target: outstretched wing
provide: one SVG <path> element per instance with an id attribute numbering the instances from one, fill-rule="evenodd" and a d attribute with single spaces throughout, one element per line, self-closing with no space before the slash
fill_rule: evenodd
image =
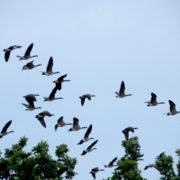
<path id="1" fill-rule="evenodd" d="M 170 100 L 169 99 L 170 109 L 171 113 L 172 112 L 176 111 L 176 106 L 174 102 Z"/>
<path id="2" fill-rule="evenodd" d="M 156 94 L 152 93 L 151 94 L 151 103 L 154 104 L 156 103 L 156 98 L 157 98 Z"/>
<path id="3" fill-rule="evenodd" d="M 13 120 L 11 120 L 7 122 L 3 128 L 1 132 L 2 134 L 7 132 L 8 127 L 11 125 L 12 121 Z"/>
<path id="4" fill-rule="evenodd" d="M 80 97 L 81 101 L 81 105 L 83 106 L 85 102 L 85 97 L 80 96 L 82 97 Z"/>
<path id="5" fill-rule="evenodd" d="M 47 72 L 52 72 L 53 63 L 53 59 L 54 58 L 50 57 L 47 67 L 46 72 L 49 73 Z"/>
<path id="6" fill-rule="evenodd" d="M 6 62 L 8 62 L 10 54 L 10 51 L 6 51 L 5 54 L 5 56 L 4 57 Z"/>
<path id="7" fill-rule="evenodd" d="M 30 56 L 31 51 L 33 47 L 33 43 L 31 43 L 27 49 L 24 55 L 25 56 Z"/>
<path id="8" fill-rule="evenodd" d="M 116 156 L 109 164 L 109 166 L 113 166 L 114 162 L 118 159 L 117 158 Z"/>
<path id="9" fill-rule="evenodd" d="M 38 117 L 38 119 L 43 127 L 46 128 L 46 124 L 43 117 Z"/>
<path id="10" fill-rule="evenodd" d="M 50 100 L 52 97 L 52 100 L 55 96 L 56 90 L 57 92 L 57 87 L 55 86 L 49 96 Z"/>
<path id="11" fill-rule="evenodd" d="M 88 137 L 91 132 L 92 128 L 92 123 L 88 128 L 84 136 L 84 138 L 88 138 Z"/>
<path id="12" fill-rule="evenodd" d="M 91 145 L 87 147 L 87 150 L 91 149 L 98 141 L 97 139 L 96 141 L 94 141 Z"/>
<path id="13" fill-rule="evenodd" d="M 120 88 L 119 94 L 122 95 L 124 95 L 125 87 L 124 81 L 122 81 Z"/>

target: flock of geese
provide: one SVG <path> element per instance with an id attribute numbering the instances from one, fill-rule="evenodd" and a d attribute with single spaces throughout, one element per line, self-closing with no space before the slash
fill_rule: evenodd
<path id="1" fill-rule="evenodd" d="M 60 127 L 69 126 L 67 125 L 72 126 L 68 131 L 77 131 L 83 129 L 87 129 L 85 133 L 83 138 L 79 141 L 78 145 L 80 145 L 95 138 L 89 136 L 92 130 L 92 124 L 89 125 L 89 127 L 80 126 L 79 123 L 79 119 L 76 117 L 73 118 L 73 123 L 68 123 L 64 122 L 63 117 L 63 116 L 58 119 L 56 124 L 55 125 L 55 131 Z M 62 89 L 62 85 L 64 82 L 68 82 L 71 80 L 67 79 L 66 80 L 67 74 L 65 74 L 61 76 L 55 81 L 52 82 L 55 84 L 54 87 L 50 93 L 48 97 L 44 97 L 44 101 L 51 101 L 60 99 L 64 99 L 61 97 L 55 97 L 56 93 Z M 37 107 L 35 106 L 35 102 L 37 101 L 36 97 L 40 95 L 38 94 L 28 94 L 24 96 L 23 96 L 27 102 L 27 104 L 23 103 L 21 105 L 25 106 L 27 111 L 32 111 L 36 109 L 41 109 L 41 107 Z M 36 57 L 38 57 L 38 55 L 33 55 L 32 57 L 31 52 L 33 47 L 33 43 L 31 43 L 28 47 L 25 52 L 23 56 L 17 55 L 18 60 L 27 60 Z M 47 111 L 43 111 L 41 112 L 35 116 L 40 123 L 44 128 L 46 128 L 46 124 L 44 119 L 46 116 L 50 117 L 55 115 Z M 51 56 L 50 58 L 47 65 L 46 71 L 43 71 L 42 74 L 43 75 L 49 76 L 54 74 L 58 74 L 61 72 L 53 72 L 53 59 Z M 21 48 L 23 46 L 14 45 L 2 50 L 5 52 L 4 57 L 6 62 L 8 62 L 10 58 L 11 51 Z M 126 94 L 125 91 L 125 85 L 124 81 L 122 81 L 118 92 L 116 91 L 115 93 L 117 98 L 121 98 L 129 96 L 132 96 L 132 94 Z M 151 93 L 151 98 L 150 100 L 145 102 L 149 106 L 155 106 L 161 104 L 166 104 L 163 102 L 159 102 L 157 101 L 157 97 L 155 93 Z M 15 132 L 13 131 L 8 131 L 8 129 L 12 122 L 12 120 L 9 120 L 2 129 L 0 133 L 0 138 L 1 138 L 10 133 Z M 85 150 L 83 150 L 81 155 L 83 156 L 92 151 L 96 149 L 94 146 L 98 143 L 98 140 L 94 140 Z M 171 100 L 169 100 L 170 111 L 164 114 L 169 115 L 174 115 L 180 112 L 176 110 L 176 106 L 174 102 Z M 22 67 L 22 70 L 30 70 L 39 66 L 41 66 L 41 64 L 34 64 L 34 61 L 30 61 Z M 126 140 L 128 141 L 129 139 L 129 132 L 134 132 L 135 129 L 139 129 L 136 127 L 128 127 L 121 131 L 124 135 Z M 96 96 L 94 95 L 89 94 L 85 94 L 81 96 L 80 95 L 80 100 L 81 106 L 83 106 L 86 100 L 92 100 L 90 99 Z M 94 167 L 90 172 L 94 179 L 96 179 L 96 173 L 100 171 L 104 171 L 104 169 L 100 169 L 99 167 Z M 117 157 L 115 157 L 108 165 L 104 165 L 105 168 L 110 168 L 118 165 L 114 165 L 117 159 Z M 146 169 L 151 166 L 150 165 L 145 168 Z"/>

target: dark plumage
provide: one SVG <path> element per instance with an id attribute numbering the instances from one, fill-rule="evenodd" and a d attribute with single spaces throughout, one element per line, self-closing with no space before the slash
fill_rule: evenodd
<path id="1" fill-rule="evenodd" d="M 95 97 L 95 95 L 87 94 L 85 94 L 79 97 L 81 100 L 81 105 L 83 106 L 85 102 L 85 99 L 91 100 L 91 97 Z"/>
<path id="2" fill-rule="evenodd" d="M 90 172 L 94 179 L 96 179 L 96 173 L 100 171 L 104 171 L 104 169 L 100 169 L 97 167 L 96 167 L 92 169 L 91 170 Z"/>
<path id="3" fill-rule="evenodd" d="M 105 168 L 110 168 L 114 166 L 118 166 L 116 165 L 114 165 L 114 163 L 117 159 L 117 157 L 115 157 L 108 165 L 104 165 Z"/>
<path id="4" fill-rule="evenodd" d="M 6 62 L 8 62 L 10 55 L 11 51 L 18 48 L 21 48 L 23 46 L 14 45 L 9 47 L 8 48 L 3 50 L 5 52 L 4 57 Z"/>
<path id="5" fill-rule="evenodd" d="M 99 140 L 95 140 L 90 146 L 89 145 L 85 151 L 84 149 L 81 155 L 85 155 L 87 153 L 92 151 L 96 149 L 97 148 L 93 148 L 94 145 L 95 147 L 95 145 L 98 141 Z"/>
<path id="6" fill-rule="evenodd" d="M 68 130 L 71 131 L 77 131 L 81 129 L 88 128 L 86 127 L 80 127 L 79 124 L 79 119 L 75 117 L 73 119 L 73 127 Z"/>
<path id="7" fill-rule="evenodd" d="M 159 104 L 164 104 L 164 102 L 157 102 L 157 95 L 155 93 L 151 93 L 151 100 L 149 101 L 144 102 L 147 103 L 147 106 L 155 106 Z"/>
<path id="8" fill-rule="evenodd" d="M 123 80 L 121 83 L 121 84 L 119 92 L 115 92 L 116 96 L 116 97 L 121 98 L 128 96 L 131 96 L 133 94 L 125 94 L 125 84 Z"/>
<path id="9" fill-rule="evenodd" d="M 56 98 L 55 95 L 57 91 L 57 87 L 55 86 L 51 92 L 49 96 L 50 97 L 44 97 L 44 101 L 51 101 L 59 99 L 64 99 L 61 97 Z"/>
<path id="10" fill-rule="evenodd" d="M 129 138 L 129 134 L 130 130 L 132 132 L 134 132 L 135 129 L 139 129 L 137 127 L 133 128 L 134 127 L 128 127 L 126 128 L 122 131 L 125 136 L 125 137 L 128 142 Z"/>
<path id="11" fill-rule="evenodd" d="M 61 76 L 55 81 L 52 82 L 56 83 L 56 86 L 58 90 L 61 90 L 62 86 L 63 81 L 64 82 L 71 81 L 69 80 L 63 79 L 68 75 L 66 74 Z"/>
<path id="12" fill-rule="evenodd" d="M 23 66 L 22 70 L 30 70 L 36 67 L 41 66 L 41 64 L 34 65 L 33 62 L 35 61 L 31 61 L 29 62 Z"/>
<path id="13" fill-rule="evenodd" d="M 57 124 L 55 124 L 55 131 L 56 131 L 58 127 L 62 127 L 68 125 L 72 125 L 72 123 L 65 123 L 63 119 L 63 116 L 62 116 L 57 120 Z"/>
<path id="14" fill-rule="evenodd" d="M 0 138 L 1 138 L 6 135 L 13 132 L 15 131 L 11 131 L 7 132 L 7 128 L 8 129 L 12 122 L 12 120 L 8 121 L 2 129 L 0 134 Z"/>

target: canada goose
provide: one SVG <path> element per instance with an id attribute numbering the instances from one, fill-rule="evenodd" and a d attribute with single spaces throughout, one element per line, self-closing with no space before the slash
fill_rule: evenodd
<path id="1" fill-rule="evenodd" d="M 149 101 L 144 102 L 147 103 L 147 106 L 155 106 L 159 104 L 165 104 L 165 102 L 157 102 L 157 95 L 155 93 L 151 93 L 151 100 Z"/>
<path id="2" fill-rule="evenodd" d="M 82 144 L 87 141 L 91 139 L 95 139 L 93 138 L 89 138 L 89 134 L 91 133 L 92 127 L 92 123 L 88 128 L 85 134 L 83 139 L 81 139 L 79 143 L 78 144 L 78 145 Z"/>
<path id="3" fill-rule="evenodd" d="M 37 109 L 41 109 L 41 107 L 35 107 L 34 105 L 34 101 L 36 101 L 36 97 L 34 97 L 39 95 L 37 94 L 28 94 L 30 95 L 23 96 L 26 100 L 28 103 L 28 104 L 21 103 L 23 104 L 21 105 L 24 105 L 27 109 L 25 110 L 30 111 Z"/>
<path id="4" fill-rule="evenodd" d="M 128 96 L 131 96 L 133 94 L 125 94 L 125 86 L 124 81 L 122 81 L 119 92 L 115 92 L 116 96 L 116 97 L 121 98 Z"/>
<path id="5" fill-rule="evenodd" d="M 33 43 L 31 43 L 26 50 L 24 56 L 18 56 L 20 55 L 15 56 L 18 57 L 20 61 L 21 60 L 26 60 L 30 58 L 37 57 L 39 56 L 37 55 L 35 55 L 31 56 L 30 54 L 33 47 Z"/>
<path id="6" fill-rule="evenodd" d="M 92 144 L 88 146 L 86 150 L 83 150 L 82 154 L 80 155 L 85 155 L 87 153 L 92 151 L 96 149 L 97 148 L 92 148 L 98 141 L 99 140 L 95 140 Z"/>
<path id="7" fill-rule="evenodd" d="M 83 106 L 85 102 L 85 99 L 91 100 L 91 97 L 95 97 L 95 95 L 87 94 L 85 94 L 79 97 L 81 100 L 81 105 Z"/>
<path id="8" fill-rule="evenodd" d="M 8 48 L 3 50 L 5 52 L 4 57 L 6 62 L 8 62 L 10 55 L 11 51 L 18 48 L 21 48 L 23 46 L 14 45 L 9 47 Z"/>
<path id="9" fill-rule="evenodd" d="M 152 167 L 158 170 L 157 166 L 154 164 L 150 164 L 146 166 L 145 166 L 144 170 L 147 170 L 148 168 L 152 168 Z"/>
<path id="10" fill-rule="evenodd" d="M 53 63 L 53 59 L 51 56 L 48 62 L 47 69 L 46 67 L 46 72 L 42 72 L 42 75 L 47 75 L 47 76 L 59 73 L 61 72 L 52 72 Z"/>
<path id="11" fill-rule="evenodd" d="M 52 114 L 47 111 L 44 111 L 35 116 L 35 118 L 37 118 L 40 122 L 43 127 L 46 128 L 46 124 L 44 120 L 45 115 L 46 116 L 50 116 L 48 117 L 54 116 L 54 114 Z"/>
<path id="12" fill-rule="evenodd" d="M 44 101 L 51 101 L 59 99 L 64 99 L 61 97 L 56 98 L 55 96 L 56 90 L 57 92 L 57 87 L 55 86 L 49 96 L 50 97 L 44 97 Z"/>
<path id="13" fill-rule="evenodd" d="M 158 159 L 165 155 L 165 152 L 163 152 L 159 154 L 156 158 L 157 159 Z"/>
<path id="14" fill-rule="evenodd" d="M 75 117 L 73 119 L 73 127 L 68 130 L 71 131 L 77 131 L 81 129 L 88 128 L 86 127 L 80 127 L 79 124 L 79 119 Z"/>
<path id="15" fill-rule="evenodd" d="M 96 167 L 92 169 L 91 170 L 90 172 L 94 179 L 96 179 L 96 173 L 100 171 L 104 171 L 104 169 L 100 169 L 97 167 Z"/>
<path id="16" fill-rule="evenodd" d="M 67 80 L 63 79 L 68 75 L 66 74 L 61 76 L 55 81 L 52 82 L 57 84 L 56 85 L 56 86 L 58 90 L 61 90 L 62 86 L 62 82 L 66 82 L 71 80 Z"/>
<path id="17" fill-rule="evenodd" d="M 176 106 L 174 102 L 170 100 L 169 99 L 170 111 L 170 112 L 164 114 L 169 115 L 175 115 L 179 113 L 180 113 L 180 111 L 178 111 L 176 110 Z"/>
<path id="18" fill-rule="evenodd" d="M 1 138 L 6 135 L 13 132 L 15 131 L 11 131 L 7 132 L 7 130 L 11 124 L 12 122 L 12 120 L 8 121 L 2 129 L 0 133 L 0 138 Z"/>
<path id="19" fill-rule="evenodd" d="M 63 116 L 62 116 L 57 120 L 57 124 L 55 126 L 55 131 L 56 131 L 58 127 L 62 127 L 68 125 L 72 125 L 72 123 L 65 123 L 63 120 Z"/>
<path id="20" fill-rule="evenodd" d="M 125 136 L 125 137 L 128 142 L 129 138 L 129 131 L 134 132 L 135 129 L 139 129 L 137 127 L 133 128 L 134 127 L 128 127 L 126 128 L 122 131 Z"/>
<path id="21" fill-rule="evenodd" d="M 35 65 L 32 63 L 35 61 L 31 61 L 27 63 L 27 64 L 23 66 L 22 70 L 30 70 L 34 68 L 42 65 L 43 64 L 39 64 Z"/>
<path id="22" fill-rule="evenodd" d="M 119 166 L 117 165 L 113 165 L 114 163 L 117 159 L 117 157 L 115 157 L 108 165 L 104 165 L 105 168 L 110 168 L 115 166 Z"/>

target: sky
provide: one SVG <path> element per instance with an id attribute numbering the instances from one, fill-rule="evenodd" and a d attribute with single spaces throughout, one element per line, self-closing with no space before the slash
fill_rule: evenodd
<path id="1" fill-rule="evenodd" d="M 51 155 L 54 156 L 54 151 L 56 146 L 63 143 L 67 144 L 69 148 L 69 155 L 78 159 L 75 170 L 78 174 L 73 180 L 91 180 L 90 170 L 95 167 L 103 168 L 103 164 L 107 164 L 116 156 L 120 159 L 124 154 L 124 150 L 120 143 L 125 139 L 122 130 L 129 126 L 138 127 L 134 134 L 130 133 L 130 137 L 138 136 L 141 147 L 141 151 L 144 155 L 144 161 L 139 162 L 139 167 L 142 171 L 142 176 L 148 179 L 158 180 L 161 175 L 154 169 L 143 170 L 146 165 L 154 162 L 156 156 L 165 151 L 167 155 L 172 155 L 176 164 L 178 160 L 175 151 L 179 146 L 177 139 L 180 139 L 180 114 L 173 116 L 167 116 L 163 114 L 169 112 L 169 99 L 175 102 L 177 110 L 180 110 L 180 86 L 178 85 L 180 73 L 180 10 L 180 0 L 90 0 L 66 0 L 40 1 L 7 0 L 0 2 L 0 45 L 1 49 L 0 58 L 0 71 L 1 93 L 0 97 L 1 115 L 0 128 L 9 120 L 13 119 L 12 124 L 9 129 L 16 131 L 1 139 L 1 150 L 7 148 L 16 143 L 22 135 L 29 138 L 26 150 L 29 150 L 41 140 L 49 142 Z M 59 128 L 55 133 L 54 126 L 59 116 L 64 116 L 64 121 L 72 122 L 73 117 L 78 117 L 81 126 L 93 125 L 91 136 L 98 140 L 97 149 L 82 157 L 81 153 L 92 141 L 79 146 L 77 144 L 84 134 L 86 130 L 74 132 L 67 132 L 69 127 Z M 64 99 L 45 103 L 42 98 L 49 95 L 54 86 L 52 82 L 65 73 L 71 81 L 63 84 L 62 90 L 57 92 L 56 96 Z M 33 59 L 35 64 L 43 64 L 41 66 L 29 71 L 22 71 L 22 66 L 31 60 L 19 61 L 16 55 L 23 55 L 26 49 L 32 41 L 34 45 L 31 55 L 39 55 Z M 35 110 L 28 113 L 21 104 L 26 102 L 23 96 L 30 93 L 36 93 L 40 94 L 35 105 L 41 106 L 43 110 Z M 46 119 L 47 129 L 42 127 L 35 117 L 40 112 L 46 110 L 56 115 Z M 52 55 L 54 62 L 53 70 L 61 73 L 49 77 L 41 75 L 41 71 L 45 71 L 48 61 Z M 157 100 L 166 103 L 155 107 L 147 107 L 144 102 L 150 100 L 151 91 L 157 94 Z M 119 91 L 122 80 L 126 86 L 126 94 L 131 92 L 132 96 L 120 99 L 115 98 L 115 91 Z M 9 61 L 5 63 L 3 50 L 12 45 L 21 45 L 23 48 L 12 51 Z M 86 101 L 82 108 L 78 97 L 87 93 L 96 95 L 91 101 Z M 97 180 L 112 176 L 113 169 L 108 169 L 97 174 Z"/>

